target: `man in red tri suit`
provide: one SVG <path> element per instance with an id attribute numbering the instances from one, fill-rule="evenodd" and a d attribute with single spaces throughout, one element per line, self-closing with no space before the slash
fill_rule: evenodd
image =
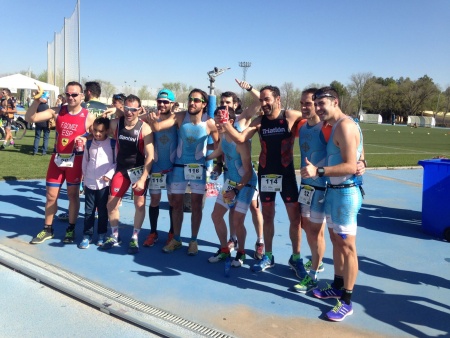
<path id="1" fill-rule="evenodd" d="M 82 167 L 83 149 L 77 149 L 76 139 L 86 135 L 95 118 L 89 111 L 80 105 L 84 98 L 82 85 L 77 82 L 69 82 L 66 87 L 66 93 L 67 105 L 48 109 L 36 115 L 39 99 L 34 99 L 33 103 L 26 112 L 25 121 L 32 123 L 46 121 L 52 118 L 56 119 L 56 127 L 55 148 L 50 160 L 46 178 L 46 198 L 44 228 L 31 240 L 30 244 L 39 244 L 49 239 L 53 238 L 54 234 L 52 226 L 54 216 L 57 210 L 57 201 L 62 184 L 67 180 L 67 193 L 69 201 L 69 223 L 63 243 L 73 243 L 75 236 L 75 225 L 79 210 L 80 205 L 79 194 L 79 188 L 82 176 Z"/>

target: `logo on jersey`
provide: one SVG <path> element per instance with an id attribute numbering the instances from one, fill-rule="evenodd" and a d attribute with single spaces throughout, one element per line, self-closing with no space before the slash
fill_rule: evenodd
<path id="1" fill-rule="evenodd" d="M 166 135 L 165 134 L 159 138 L 158 139 L 159 142 L 164 145 L 170 141 L 170 138 Z"/>
<path id="2" fill-rule="evenodd" d="M 138 136 L 140 131 L 138 130 L 134 130 L 134 135 L 137 136 Z"/>
<path id="3" fill-rule="evenodd" d="M 69 141 L 69 139 L 67 138 L 62 138 L 61 143 L 64 147 L 68 145 Z"/>
<path id="4" fill-rule="evenodd" d="M 132 142 L 136 142 L 137 139 L 132 137 L 121 135 L 118 136 L 119 140 L 123 140 Z"/>

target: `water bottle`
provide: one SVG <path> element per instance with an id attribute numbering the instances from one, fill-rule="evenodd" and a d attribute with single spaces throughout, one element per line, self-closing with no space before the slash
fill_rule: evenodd
<path id="1" fill-rule="evenodd" d="M 225 261 L 224 271 L 225 277 L 229 277 L 230 276 L 231 262 L 231 258 L 232 257 L 228 256 Z"/>

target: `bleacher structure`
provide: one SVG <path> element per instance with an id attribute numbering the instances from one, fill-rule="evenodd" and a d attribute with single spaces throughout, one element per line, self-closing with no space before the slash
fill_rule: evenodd
<path id="1" fill-rule="evenodd" d="M 434 117 L 420 116 L 408 116 L 407 125 L 409 126 L 426 127 L 433 128 L 436 126 L 436 122 Z"/>

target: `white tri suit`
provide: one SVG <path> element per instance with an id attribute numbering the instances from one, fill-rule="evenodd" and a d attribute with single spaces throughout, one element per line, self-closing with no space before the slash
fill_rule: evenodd
<path id="1" fill-rule="evenodd" d="M 362 204 L 361 177 L 353 174 L 339 177 L 327 177 L 327 189 L 325 199 L 325 210 L 327 226 L 340 236 L 345 239 L 347 235 L 351 235 L 355 236 L 357 231 L 357 216 Z M 331 133 L 330 140 L 327 145 L 327 158 L 325 166 L 333 166 L 344 162 L 339 149 L 332 140 L 336 128 L 343 119 L 339 119 L 334 126 Z M 350 119 L 357 125 L 360 135 L 360 141 L 355 156 L 355 163 L 359 160 L 363 147 L 363 136 L 359 125 L 349 117 L 345 117 Z"/>
<path id="2" fill-rule="evenodd" d="M 171 192 L 171 186 L 173 175 L 173 165 L 175 161 L 176 151 L 178 140 L 177 126 L 175 125 L 168 129 L 154 132 L 154 160 L 152 166 L 150 178 L 149 189 L 150 194 L 161 194 L 161 189 L 158 187 L 163 184 L 164 180 L 169 195 Z"/>
<path id="3" fill-rule="evenodd" d="M 224 174 L 224 183 L 223 188 L 227 189 L 228 186 L 232 187 L 241 181 L 244 174 L 244 170 L 241 157 L 237 151 L 235 142 L 228 142 L 224 136 L 222 139 L 222 148 L 224 155 L 225 162 L 227 167 L 226 176 Z M 234 208 L 235 212 L 246 214 L 248 210 L 254 194 L 256 190 L 257 180 L 257 176 L 255 171 L 252 167 L 252 177 L 248 182 L 239 192 L 236 198 L 236 202 Z M 229 209 L 229 205 L 223 200 L 223 195 L 219 194 L 215 202 Z"/>
<path id="4" fill-rule="evenodd" d="M 306 158 L 317 167 L 325 166 L 327 143 L 329 139 L 329 131 L 331 128 L 329 125 L 325 126 L 323 120 L 312 127 L 305 122 L 299 129 L 299 144 L 301 155 L 301 168 L 307 166 L 305 159 Z M 316 176 L 311 178 L 302 178 L 299 194 L 299 200 L 301 207 L 302 216 L 310 218 L 310 221 L 317 224 L 322 224 L 325 219 L 324 204 L 324 199 L 326 187 L 326 177 L 320 177 Z"/>
<path id="5" fill-rule="evenodd" d="M 197 124 L 193 124 L 190 120 L 190 116 L 187 111 L 181 126 L 178 131 L 178 142 L 176 154 L 171 187 L 171 194 L 184 194 L 189 181 L 192 193 L 201 194 L 205 194 L 206 182 L 206 170 L 205 161 L 207 142 L 208 136 L 206 122 L 210 117 L 205 112 L 202 116 L 201 122 Z"/>

